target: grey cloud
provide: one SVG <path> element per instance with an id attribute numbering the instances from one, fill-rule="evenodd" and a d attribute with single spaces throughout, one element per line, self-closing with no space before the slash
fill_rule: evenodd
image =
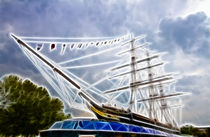
<path id="1" fill-rule="evenodd" d="M 172 50 L 176 48 L 176 47 L 180 47 L 187 53 L 194 53 L 198 55 L 207 57 L 210 53 L 210 39 L 209 41 L 210 35 L 210 30 L 209 26 L 210 22 L 208 17 L 202 12 L 197 12 L 199 13 L 192 14 L 184 18 L 166 18 L 161 21 L 159 29 L 160 29 L 159 35 L 162 40 L 164 47 L 164 48 Z"/>
<path id="2" fill-rule="evenodd" d="M 25 1 L 17 0 L 15 1 L 5 0 L 1 1 L 0 8 L 1 17 L 0 24 L 0 64 L 7 66 L 11 68 L 11 72 L 18 72 L 14 69 L 20 67 L 20 70 L 30 69 L 34 72 L 36 71 L 31 64 L 24 55 L 14 42 L 8 36 L 10 32 L 12 32 L 18 35 L 35 36 L 96 36 L 119 35 L 124 34 L 130 31 L 134 32 L 136 34 L 140 34 L 143 32 L 148 32 L 149 26 L 156 26 L 151 24 L 157 23 L 159 19 L 152 19 L 154 16 L 158 18 L 164 15 L 166 11 L 167 4 L 163 5 L 166 8 L 161 8 L 162 3 L 157 3 L 153 6 L 150 4 L 155 2 L 153 1 L 137 1 L 133 2 L 123 1 L 96 1 L 79 1 L 75 0 L 71 1 L 58 1 L 54 0 L 50 1 L 43 1 L 39 0 L 35 1 Z M 1 69 L 1 75 L 9 71 Z M 170 1 L 167 2 L 169 5 Z M 147 25 L 147 23 L 151 23 Z M 149 15 L 154 14 L 156 15 Z"/>
<path id="3" fill-rule="evenodd" d="M 208 81 L 210 80 L 209 70 L 210 64 L 209 58 L 210 52 L 210 29 L 209 27 L 210 21 L 206 14 L 202 12 L 191 14 L 185 17 L 167 17 L 162 19 L 159 25 L 159 32 L 154 35 L 154 39 L 151 41 L 155 44 L 153 47 L 159 50 L 169 51 L 169 54 L 164 58 L 171 63 L 166 66 L 167 70 L 172 71 L 178 71 L 182 75 L 182 79 L 179 79 L 176 87 L 178 91 L 190 92 L 193 94 L 190 96 L 184 97 L 183 101 L 185 105 L 183 109 L 183 123 L 193 123 L 197 125 L 209 125 L 210 120 L 208 115 L 210 112 L 209 107 L 210 103 L 208 99 L 210 95 L 209 90 L 209 85 Z"/>
<path id="4" fill-rule="evenodd" d="M 192 94 L 184 97 L 183 98 L 184 107 L 183 110 L 183 123 L 193 123 L 197 125 L 208 125 L 210 121 L 209 117 L 210 109 L 208 109 L 210 104 L 209 99 L 208 99 L 210 95 L 209 88 L 210 73 L 209 72 L 210 67 L 210 63 L 209 59 L 201 57 L 196 54 L 188 53 L 184 52 L 179 46 L 179 50 L 175 49 L 172 54 L 167 55 L 167 60 L 171 63 L 165 66 L 168 71 L 178 71 L 180 76 L 182 76 L 180 80 L 179 78 L 176 84 L 176 90 L 178 91 L 191 93 Z"/>

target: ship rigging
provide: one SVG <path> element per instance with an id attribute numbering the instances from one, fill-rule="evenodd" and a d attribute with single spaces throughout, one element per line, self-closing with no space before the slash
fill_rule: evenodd
<path id="1" fill-rule="evenodd" d="M 54 41 L 49 41 L 50 38 L 19 37 L 11 33 L 11 36 L 21 48 L 26 55 L 33 63 L 36 67 L 57 92 L 62 99 L 69 107 L 73 107 L 72 103 L 86 100 L 85 101 L 87 106 L 95 115 L 99 120 L 116 121 L 153 128 L 172 133 L 179 133 L 178 125 L 172 112 L 173 106 L 167 102 L 170 99 L 184 94 L 181 92 L 169 92 L 171 85 L 175 83 L 176 79 L 174 79 L 172 73 L 165 73 L 164 68 L 165 63 L 161 59 L 162 53 L 156 53 L 152 52 L 147 48 L 151 43 L 144 41 L 145 35 L 135 37 L 131 34 L 115 38 L 89 38 L 85 39 L 79 38 L 67 39 L 74 40 L 80 40 L 83 42 L 59 42 L 55 41 L 55 38 L 51 38 Z M 68 44 L 70 48 L 75 48 L 79 49 L 83 47 L 105 45 L 115 45 L 111 48 L 107 49 L 75 59 L 65 61 L 58 63 L 52 60 L 39 51 L 42 48 L 43 44 L 50 44 L 50 50 L 54 50 L 56 48 L 56 44 L 62 44 L 62 55 Z M 94 83 L 90 84 L 74 74 L 70 70 L 75 68 L 97 66 L 111 64 L 115 64 L 119 63 L 113 67 L 108 67 L 108 75 Z M 118 49 L 126 46 L 130 48 L 122 50 L 124 51 L 117 52 L 117 56 L 123 57 L 126 61 L 111 61 L 100 63 L 70 67 L 66 64 L 88 57 L 110 52 L 110 51 Z M 113 85 L 110 89 L 102 91 L 94 86 L 105 80 L 112 81 L 118 81 L 118 83 Z M 119 108 L 114 105 L 117 98 L 123 94 L 127 96 L 127 108 Z M 29 45 L 32 43 L 43 43 L 37 50 Z M 139 56 L 139 49 L 144 54 Z M 56 38 L 57 40 L 61 40 L 63 38 Z M 169 88 L 168 89 L 167 93 L 165 87 Z M 176 109 L 179 105 L 175 104 Z M 101 102 L 96 99 L 100 98 Z M 119 84 L 119 87 L 114 86 Z M 124 94 L 128 92 L 128 95 Z"/>

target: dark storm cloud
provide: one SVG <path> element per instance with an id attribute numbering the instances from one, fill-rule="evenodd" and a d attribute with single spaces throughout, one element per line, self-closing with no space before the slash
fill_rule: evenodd
<path id="1" fill-rule="evenodd" d="M 168 49 L 170 48 L 171 50 L 177 47 L 179 47 L 183 49 L 186 53 L 195 53 L 195 54 L 203 56 L 208 57 L 210 53 L 210 29 L 209 27 L 210 23 L 210 19 L 203 12 L 199 12 L 195 14 L 192 14 L 184 18 L 167 18 L 162 20 L 159 27 L 160 31 L 159 35 L 162 39 L 165 45 L 167 45 Z"/>

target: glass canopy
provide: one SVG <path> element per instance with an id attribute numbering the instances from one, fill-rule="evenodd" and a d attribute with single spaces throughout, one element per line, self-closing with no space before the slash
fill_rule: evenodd
<path id="1" fill-rule="evenodd" d="M 89 119 L 72 119 L 70 120 L 60 121 L 53 124 L 50 128 L 50 130 L 62 130 L 62 129 L 66 131 L 66 130 L 83 131 L 87 131 L 106 132 L 112 132 L 129 133 L 140 134 L 151 135 L 162 136 L 171 137 L 175 137 L 176 135 L 169 134 L 161 131 L 149 128 L 128 124 L 117 122 L 113 122 L 101 121 Z"/>

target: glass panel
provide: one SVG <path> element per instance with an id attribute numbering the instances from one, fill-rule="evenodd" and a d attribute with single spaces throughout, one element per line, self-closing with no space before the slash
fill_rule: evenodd
<path id="1" fill-rule="evenodd" d="M 110 122 L 110 124 L 113 130 L 118 131 L 118 130 L 122 125 L 123 124 L 112 122 Z"/>
<path id="2" fill-rule="evenodd" d="M 109 124 L 107 124 L 101 129 L 104 130 L 111 130 L 112 131 L 113 130 Z"/>
<path id="3" fill-rule="evenodd" d="M 102 128 L 107 124 L 104 122 L 100 122 L 96 121 L 98 122 L 94 122 L 95 127 L 97 130 Z"/>
<path id="4" fill-rule="evenodd" d="M 155 130 L 153 129 L 149 129 L 149 132 L 155 134 L 156 134 Z"/>
<path id="5" fill-rule="evenodd" d="M 63 122 L 57 122 L 53 124 L 50 128 L 51 129 L 60 129 Z"/>
<path id="6" fill-rule="evenodd" d="M 81 122 L 83 121 L 79 121 L 78 124 L 77 129 L 83 129 L 84 127 L 83 123 Z"/>
<path id="7" fill-rule="evenodd" d="M 149 133 L 142 127 L 130 125 L 129 127 L 129 131 L 132 132 L 138 132 Z"/>
<path id="8" fill-rule="evenodd" d="M 75 125 L 76 125 L 76 121 L 64 121 L 62 128 L 63 129 L 74 129 Z"/>
<path id="9" fill-rule="evenodd" d="M 128 131 L 128 129 L 127 125 L 120 125 L 122 126 L 118 128 L 118 131 Z"/>
<path id="10" fill-rule="evenodd" d="M 85 129 L 90 129 L 95 130 L 93 123 L 93 121 L 83 121 L 84 130 Z"/>
<path id="11" fill-rule="evenodd" d="M 141 131 L 140 128 L 133 126 L 129 126 L 129 131 L 132 132 L 140 132 Z"/>
<path id="12" fill-rule="evenodd" d="M 100 122 L 98 121 L 94 123 L 96 129 L 99 130 L 112 130 L 112 129 L 109 124 L 108 122 Z"/>

